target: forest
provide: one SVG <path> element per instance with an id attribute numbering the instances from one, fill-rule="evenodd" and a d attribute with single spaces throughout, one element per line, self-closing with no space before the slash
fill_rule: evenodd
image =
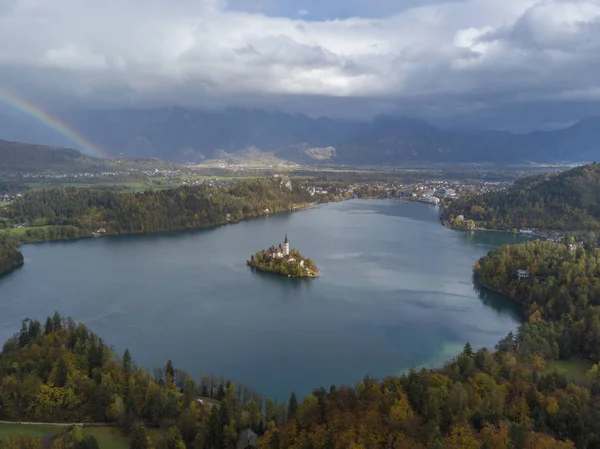
<path id="1" fill-rule="evenodd" d="M 531 344 L 535 346 L 538 353 L 548 359 L 567 359 L 572 355 L 580 355 L 596 362 L 600 361 L 600 249 L 587 249 L 580 245 L 568 245 L 545 241 L 535 241 L 521 244 L 504 246 L 494 251 L 476 263 L 474 269 L 474 279 L 475 283 L 503 294 L 523 304 L 528 321 L 524 328 L 533 333 L 543 332 L 543 337 Z M 516 270 L 527 270 L 528 278 L 519 278 Z"/>
<path id="2" fill-rule="evenodd" d="M 43 322 L 30 319 L 23 320 L 20 330 L 3 345 L 0 355 L 0 421 L 85 422 L 113 423 L 121 427 L 130 437 L 132 448 L 217 448 L 234 447 L 241 429 L 251 429 L 262 434 L 266 428 L 273 428 L 287 419 L 287 405 L 264 399 L 244 385 L 236 384 L 218 377 L 204 375 L 197 383 L 189 374 L 176 369 L 169 360 L 163 368 L 157 368 L 151 371 L 137 367 L 128 349 L 120 356 L 101 338 L 92 332 L 83 324 L 55 313 Z M 42 439 L 30 438 L 3 439 L 0 448 L 44 448 Z M 55 449 L 83 447 L 68 434 L 56 437 L 48 447 Z M 156 427 L 164 428 L 163 437 L 155 441 L 149 439 L 147 429 Z M 86 447 L 94 443 L 87 440 L 82 444 Z"/>
<path id="3" fill-rule="evenodd" d="M 600 199 L 598 195 L 600 188 L 600 164 L 593 163 L 560 173 L 549 173 L 527 177 L 517 181 L 509 189 L 478 194 L 466 195 L 450 202 L 443 211 L 443 218 L 450 227 L 465 228 L 471 226 L 491 229 L 508 230 L 524 228 L 536 228 L 542 230 L 595 230 L 600 228 Z"/>
<path id="4" fill-rule="evenodd" d="M 24 263 L 24 259 L 22 254 L 16 246 L 2 241 L 0 238 L 0 276 L 11 271 L 16 268 L 20 266 Z"/>
<path id="5" fill-rule="evenodd" d="M 25 224 L 32 227 L 19 235 L 9 230 L 12 242 L 31 242 L 47 240 L 72 239 L 91 236 L 93 232 L 103 229 L 107 235 L 147 233 L 198 228 L 236 222 L 246 218 L 284 211 L 303 206 L 316 200 L 306 190 L 285 182 L 281 179 L 255 179 L 224 186 L 188 186 L 165 190 L 134 193 L 84 188 L 60 188 L 33 190 L 25 193 L 0 211 L 0 226 L 9 227 L 13 224 Z"/>

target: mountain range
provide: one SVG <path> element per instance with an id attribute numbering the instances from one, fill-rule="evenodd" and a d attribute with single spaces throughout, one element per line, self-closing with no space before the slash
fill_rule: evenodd
<path id="1" fill-rule="evenodd" d="M 174 107 L 158 109 L 82 110 L 66 112 L 60 116 L 63 121 L 113 156 L 149 157 L 178 162 L 198 162 L 208 159 L 214 159 L 224 152 L 231 154 L 253 147 L 282 159 L 311 164 L 384 165 L 400 165 L 408 163 L 439 163 L 498 162 L 513 163 L 542 162 L 576 162 L 599 159 L 600 153 L 600 117 L 591 117 L 564 129 L 518 134 L 492 130 L 439 129 L 422 120 L 393 116 L 379 116 L 370 121 L 354 121 L 257 110 L 229 109 L 222 111 L 206 111 Z M 0 114 L 0 138 L 4 139 L 61 146 L 74 146 L 68 139 L 28 117 L 16 115 Z"/>

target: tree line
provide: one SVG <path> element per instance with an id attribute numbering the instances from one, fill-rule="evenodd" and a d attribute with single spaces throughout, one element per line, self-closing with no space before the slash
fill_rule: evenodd
<path id="1" fill-rule="evenodd" d="M 545 230 L 595 230 L 600 228 L 600 201 L 597 193 L 600 188 L 600 164 L 593 163 L 560 173 L 549 173 L 526 177 L 517 181 L 509 189 L 478 194 L 470 194 L 454 200 L 444 208 L 443 218 L 451 227 L 466 227 L 469 220 L 473 221 L 477 226 L 492 229 L 510 230 L 514 228 L 535 228 Z"/>
<path id="2" fill-rule="evenodd" d="M 82 324 L 56 313 L 42 322 L 30 319 L 23 320 L 20 330 L 3 345 L 0 355 L 0 420 L 52 422 L 87 422 L 116 423 L 131 437 L 132 447 L 147 448 L 211 448 L 234 447 L 241 429 L 251 429 L 261 434 L 266 430 L 286 421 L 288 417 L 287 404 L 265 399 L 247 387 L 216 376 L 203 375 L 197 383 L 189 374 L 176 369 L 171 361 L 151 372 L 137 366 L 128 350 L 120 356 L 98 336 Z M 51 446 L 55 449 L 80 447 L 69 436 L 61 435 Z M 146 429 L 150 426 L 159 426 L 164 430 L 162 440 L 150 441 Z M 17 442 L 28 441 L 26 448 L 44 447 L 42 440 L 21 438 Z M 5 439 L 3 447 L 13 447 L 13 440 Z"/>
<path id="3" fill-rule="evenodd" d="M 23 223 L 33 227 L 25 231 L 22 241 L 34 241 L 77 238 L 88 236 L 100 229 L 105 229 L 108 235 L 158 232 L 205 227 L 240 221 L 245 218 L 289 210 L 296 206 L 315 201 L 305 189 L 287 185 L 279 179 L 258 179 L 238 182 L 230 186 L 186 186 L 173 189 L 133 193 L 83 188 L 56 188 L 29 191 L 2 209 L 0 224 L 8 227 L 16 223 Z M 17 239 L 16 235 L 11 235 L 11 239 Z"/>

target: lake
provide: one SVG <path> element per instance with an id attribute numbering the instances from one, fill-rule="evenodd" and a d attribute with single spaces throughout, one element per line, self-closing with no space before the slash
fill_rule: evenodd
<path id="1" fill-rule="evenodd" d="M 212 229 L 159 235 L 103 238 L 22 246 L 26 265 L 0 280 L 0 339 L 5 340 L 18 330 L 23 317 L 42 319 L 56 311 L 84 322 L 121 353 L 128 346 L 137 364 L 148 367 L 163 366 L 170 357 L 177 368 L 188 371 L 197 379 L 203 373 L 215 373 L 243 383 L 269 396 L 285 400 L 294 389 L 301 396 L 320 386 L 354 384 L 365 376 L 380 377 L 404 372 L 411 367 L 434 367 L 461 351 L 467 340 L 475 347 L 491 346 L 519 325 L 520 310 L 513 302 L 493 294 L 477 295 L 471 281 L 472 266 L 477 259 L 501 244 L 518 242 L 516 236 L 493 232 L 472 233 L 453 231 L 441 226 L 435 206 L 390 200 L 355 200 L 324 205 L 300 212 L 260 218 Z M 291 279 L 251 271 L 244 263 L 254 251 L 282 242 L 287 232 L 292 247 L 313 258 L 320 269 L 319 279 Z"/>

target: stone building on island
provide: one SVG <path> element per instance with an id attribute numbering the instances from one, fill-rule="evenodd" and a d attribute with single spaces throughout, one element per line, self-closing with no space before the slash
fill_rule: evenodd
<path id="1" fill-rule="evenodd" d="M 289 256 L 289 241 L 286 233 L 284 243 L 277 246 L 272 246 L 268 249 L 271 258 L 282 258 L 288 256 Z"/>
<path id="2" fill-rule="evenodd" d="M 290 246 L 289 239 L 286 233 L 283 244 L 279 244 L 278 246 L 271 246 L 268 250 L 269 257 L 272 259 L 284 259 L 288 262 L 294 262 L 295 258 L 290 255 Z M 300 266 L 304 266 L 304 262 L 302 259 L 300 262 Z"/>

